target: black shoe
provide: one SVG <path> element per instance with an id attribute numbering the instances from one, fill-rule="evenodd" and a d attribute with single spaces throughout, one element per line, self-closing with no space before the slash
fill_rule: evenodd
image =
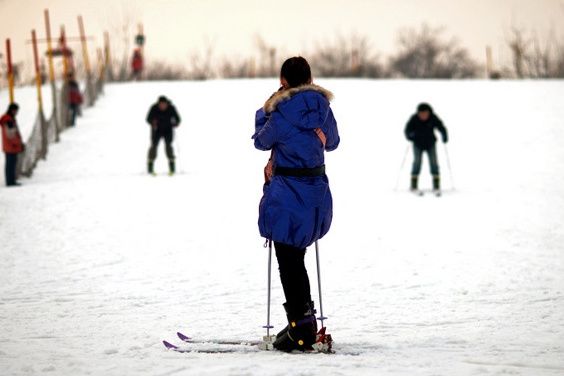
<path id="1" fill-rule="evenodd" d="M 175 173 L 175 161 L 173 160 L 169 160 L 169 175 L 174 175 Z"/>
<path id="2" fill-rule="evenodd" d="M 434 175 L 433 178 L 433 189 L 436 193 L 436 191 L 440 191 L 440 176 L 438 175 Z"/>
<path id="3" fill-rule="evenodd" d="M 147 170 L 149 174 L 154 174 L 154 162 L 150 161 L 147 164 Z"/>
<path id="4" fill-rule="evenodd" d="M 287 328 L 279 333 L 273 345 L 278 350 L 289 352 L 296 350 L 303 351 L 312 349 L 312 345 L 315 343 L 317 331 L 317 324 L 312 302 L 304 305 L 301 309 L 292 307 L 286 304 L 284 304 L 289 320 L 289 324 Z"/>
<path id="5" fill-rule="evenodd" d="M 289 324 L 279 332 L 276 336 L 276 338 L 278 338 L 285 334 L 288 330 L 290 326 L 290 324 Z M 288 303 L 284 303 L 283 306 L 286 312 L 286 314 L 288 322 L 292 321 L 291 320 L 288 311 Z M 312 301 L 310 301 L 310 305 L 309 307 L 314 315 L 316 314 L 316 310 L 314 308 L 314 302 Z"/>
<path id="6" fill-rule="evenodd" d="M 418 176 L 414 175 L 415 176 L 411 176 L 410 186 L 410 190 L 413 191 L 417 191 L 418 189 Z"/>

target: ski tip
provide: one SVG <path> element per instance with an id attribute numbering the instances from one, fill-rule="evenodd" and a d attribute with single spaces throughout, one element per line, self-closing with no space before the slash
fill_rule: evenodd
<path id="1" fill-rule="evenodd" d="M 174 349 L 172 350 L 178 349 L 178 347 L 172 344 L 165 340 L 163 340 L 163 342 L 164 346 L 168 349 Z"/>
<path id="2" fill-rule="evenodd" d="M 190 337 L 187 336 L 180 332 L 177 332 L 177 334 L 178 338 L 182 340 L 182 341 L 186 341 L 186 342 L 190 340 Z"/>

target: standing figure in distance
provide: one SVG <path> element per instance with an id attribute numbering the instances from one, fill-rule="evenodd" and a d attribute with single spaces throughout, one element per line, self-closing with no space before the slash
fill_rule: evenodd
<path id="1" fill-rule="evenodd" d="M 412 115 L 405 128 L 404 132 L 407 139 L 413 143 L 414 159 L 411 172 L 411 181 L 410 190 L 414 192 L 419 192 L 418 187 L 418 177 L 421 169 L 422 157 L 423 152 L 427 153 L 429 160 L 431 174 L 433 177 L 433 190 L 435 194 L 440 195 L 440 174 L 436 149 L 436 137 L 434 132 L 436 128 L 441 133 L 443 143 L 448 143 L 448 133 L 442 122 L 439 118 L 433 111 L 432 107 L 426 103 L 419 103 L 416 114 Z"/>
<path id="2" fill-rule="evenodd" d="M 69 122 L 70 127 L 75 125 L 76 118 L 80 113 L 80 107 L 83 102 L 83 97 L 80 91 L 80 87 L 73 74 L 70 72 L 68 80 L 68 100 Z"/>
<path id="3" fill-rule="evenodd" d="M 147 116 L 146 120 L 151 127 L 151 145 L 148 154 L 148 173 L 154 175 L 154 161 L 157 155 L 157 149 L 160 139 L 163 138 L 165 142 L 165 148 L 167 157 L 169 161 L 169 175 L 175 174 L 175 157 L 172 145 L 174 134 L 174 128 L 178 127 L 181 120 L 175 107 L 165 96 L 160 96 L 156 104 L 152 105 Z"/>
<path id="4" fill-rule="evenodd" d="M 132 75 L 132 79 L 136 81 L 140 80 L 141 78 L 142 73 L 144 64 L 143 57 L 141 50 L 137 47 L 134 51 L 133 56 L 131 62 Z"/>
<path id="5" fill-rule="evenodd" d="M 329 230 L 332 219 L 332 198 L 327 177 L 325 173 L 324 152 L 337 149 L 340 140 L 336 122 L 329 102 L 333 95 L 322 87 L 312 84 L 311 68 L 303 57 L 293 57 L 283 63 L 280 76 L 281 86 L 256 113 L 254 141 L 255 147 L 260 150 L 271 150 L 271 158 L 265 170 L 265 183 L 259 209 L 259 229 L 261 236 L 273 241 L 279 266 L 280 276 L 286 300 L 284 305 L 289 325 L 278 334 L 274 344 L 275 348 L 282 351 L 309 350 L 316 341 L 317 325 L 308 276 L 304 261 L 306 248 L 325 235 Z"/>
<path id="6" fill-rule="evenodd" d="M 7 187 L 20 185 L 16 180 L 16 173 L 18 154 L 22 152 L 25 147 L 20 134 L 16 119 L 19 107 L 15 102 L 9 105 L 7 112 L 0 118 L 0 126 L 2 130 L 3 150 L 5 154 L 5 177 Z"/>

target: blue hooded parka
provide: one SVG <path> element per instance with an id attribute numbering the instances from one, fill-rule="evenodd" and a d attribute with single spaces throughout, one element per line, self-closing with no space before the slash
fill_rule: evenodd
<path id="1" fill-rule="evenodd" d="M 255 124 L 254 145 L 258 150 L 272 150 L 273 167 L 296 168 L 316 168 L 324 165 L 324 151 L 332 151 L 338 147 L 340 140 L 336 122 L 329 104 L 333 94 L 318 85 L 309 84 L 276 92 L 256 114 Z M 305 248 L 324 236 L 329 230 L 332 219 L 332 198 L 326 175 L 314 177 L 297 177 L 276 175 L 263 186 L 263 195 L 259 207 L 259 230 L 262 237 L 299 248 Z M 317 133 L 319 129 L 324 133 L 325 145 Z"/>

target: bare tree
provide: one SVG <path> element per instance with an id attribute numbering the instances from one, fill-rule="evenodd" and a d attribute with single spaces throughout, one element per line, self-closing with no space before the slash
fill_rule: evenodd
<path id="1" fill-rule="evenodd" d="M 455 39 L 445 40 L 441 37 L 442 28 L 432 28 L 424 23 L 420 30 L 408 29 L 401 32 L 398 40 L 399 52 L 390 59 L 390 68 L 394 75 L 410 78 L 471 78 L 477 75 L 478 66 L 470 57 L 466 49 L 460 47 Z"/>
<path id="2" fill-rule="evenodd" d="M 244 78 L 253 77 L 253 73 L 252 64 L 249 60 L 242 60 L 238 58 L 234 58 L 224 57 L 219 64 L 218 71 L 219 76 L 223 78 Z"/>
<path id="3" fill-rule="evenodd" d="M 109 31 L 112 36 L 111 41 L 111 58 L 109 70 L 109 76 L 117 81 L 122 81 L 129 80 L 131 76 L 130 71 L 130 59 L 132 51 L 132 47 L 134 36 L 136 32 L 135 27 L 136 23 L 140 18 L 140 12 L 137 4 L 133 0 L 119 2 L 119 6 L 112 8 L 112 12 L 118 16 L 111 18 L 109 25 Z"/>
<path id="4" fill-rule="evenodd" d="M 269 45 L 263 38 L 256 34 L 255 39 L 255 44 L 259 54 L 259 61 L 260 63 L 256 70 L 256 77 L 273 77 L 277 76 L 277 53 L 279 53 L 274 45 Z"/>
<path id="5" fill-rule="evenodd" d="M 150 81 L 170 81 L 188 79 L 189 75 L 187 71 L 182 67 L 178 65 L 173 64 L 169 64 L 165 62 L 161 61 L 155 61 L 150 64 L 144 69 L 144 79 Z"/>
<path id="6" fill-rule="evenodd" d="M 314 71 L 314 75 L 325 77 L 381 77 L 385 76 L 385 71 L 378 58 L 372 51 L 368 38 L 354 35 L 347 38 L 339 35 L 334 42 L 323 45 L 316 49 L 311 58 Z"/>
<path id="7" fill-rule="evenodd" d="M 543 41 L 536 32 L 528 32 L 521 28 L 513 27 L 507 42 L 512 54 L 512 62 L 514 74 L 517 78 L 560 78 L 564 77 L 564 43 L 559 43 L 553 30 Z"/>
<path id="8" fill-rule="evenodd" d="M 189 66 L 188 70 L 187 75 L 189 79 L 198 80 L 206 80 L 214 77 L 214 73 L 212 64 L 213 56 L 213 49 L 214 51 L 213 43 L 207 41 L 205 50 L 201 52 L 192 52 L 189 56 Z"/>

